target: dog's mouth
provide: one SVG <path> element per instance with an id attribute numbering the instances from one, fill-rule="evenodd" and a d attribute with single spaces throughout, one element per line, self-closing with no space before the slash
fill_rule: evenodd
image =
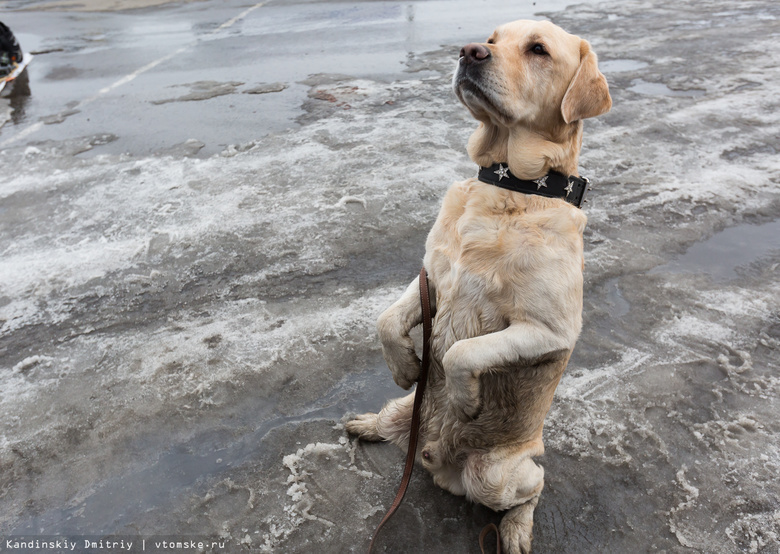
<path id="1" fill-rule="evenodd" d="M 489 91 L 486 91 L 482 85 L 480 77 L 472 75 L 473 71 L 459 64 L 457 69 L 453 77 L 453 88 L 455 93 L 459 100 L 477 116 L 484 114 L 505 124 L 513 119 L 500 105 Z"/>

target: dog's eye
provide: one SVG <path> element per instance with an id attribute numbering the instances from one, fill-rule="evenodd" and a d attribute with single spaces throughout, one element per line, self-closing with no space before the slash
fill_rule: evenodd
<path id="1" fill-rule="evenodd" d="M 543 44 L 539 43 L 534 43 L 531 48 L 531 52 L 537 55 L 544 55 L 548 54 Z"/>
<path id="2" fill-rule="evenodd" d="M 486 42 L 488 43 L 486 44 L 494 44 L 495 42 L 493 38 L 489 38 Z"/>

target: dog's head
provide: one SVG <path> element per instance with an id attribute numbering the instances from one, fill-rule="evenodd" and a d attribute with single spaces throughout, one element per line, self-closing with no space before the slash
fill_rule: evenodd
<path id="1" fill-rule="evenodd" d="M 546 130 L 557 125 L 565 125 L 607 112 L 612 105 L 606 80 L 598 69 L 596 56 L 588 42 L 566 32 L 550 22 L 521 20 L 499 26 L 485 43 L 472 43 L 462 49 L 453 81 L 454 90 L 460 100 L 478 120 L 507 128 L 523 125 L 536 130 Z"/>

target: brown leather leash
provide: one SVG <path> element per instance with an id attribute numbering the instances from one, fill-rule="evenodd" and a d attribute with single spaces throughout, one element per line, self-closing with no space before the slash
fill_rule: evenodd
<path id="1" fill-rule="evenodd" d="M 482 530 L 479 536 L 479 543 L 482 554 L 485 554 L 484 543 L 485 538 L 491 531 L 495 531 L 497 544 L 496 545 L 496 553 L 501 554 L 501 541 L 499 529 L 495 524 L 489 522 Z"/>
<path id="2" fill-rule="evenodd" d="M 420 409 L 427 382 L 430 362 L 430 340 L 432 332 L 432 318 L 427 273 L 424 267 L 420 271 L 419 279 L 420 297 L 422 311 L 423 337 L 423 350 L 420 373 L 415 394 L 407 454 L 401 483 L 391 506 L 375 530 L 369 546 L 368 553 L 372 553 L 378 534 L 387 521 L 393 516 L 402 502 L 410 482 L 416 454 L 420 423 Z M 491 523 L 484 527 L 479 537 L 480 548 L 484 554 L 484 539 L 490 531 L 495 531 L 497 538 L 497 554 L 501 554 L 501 544 L 499 531 L 495 524 Z"/>
<path id="3" fill-rule="evenodd" d="M 397 510 L 403 500 L 411 478 L 417 446 L 420 422 L 420 408 L 427 381 L 430 355 L 429 346 L 432 329 L 432 322 L 427 273 L 424 267 L 420 271 L 419 279 L 420 297 L 422 310 L 423 336 L 423 353 L 421 363 L 421 369 L 415 394 L 407 455 L 402 479 L 394 501 L 374 532 L 368 551 L 371 554 L 377 537 L 381 529 Z"/>

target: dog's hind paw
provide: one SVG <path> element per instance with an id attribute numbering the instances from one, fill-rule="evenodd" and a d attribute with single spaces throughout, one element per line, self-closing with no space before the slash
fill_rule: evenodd
<path id="1" fill-rule="evenodd" d="M 348 433 L 359 437 L 360 439 L 368 441 L 378 441 L 383 439 L 378 432 L 377 426 L 378 414 L 374 413 L 366 413 L 357 416 L 353 419 L 345 423 L 345 427 Z"/>
<path id="2" fill-rule="evenodd" d="M 532 541 L 533 513 L 538 501 L 538 496 L 523 504 L 510 509 L 504 516 L 500 524 L 500 532 L 503 551 L 509 554 L 530 554 Z"/>

